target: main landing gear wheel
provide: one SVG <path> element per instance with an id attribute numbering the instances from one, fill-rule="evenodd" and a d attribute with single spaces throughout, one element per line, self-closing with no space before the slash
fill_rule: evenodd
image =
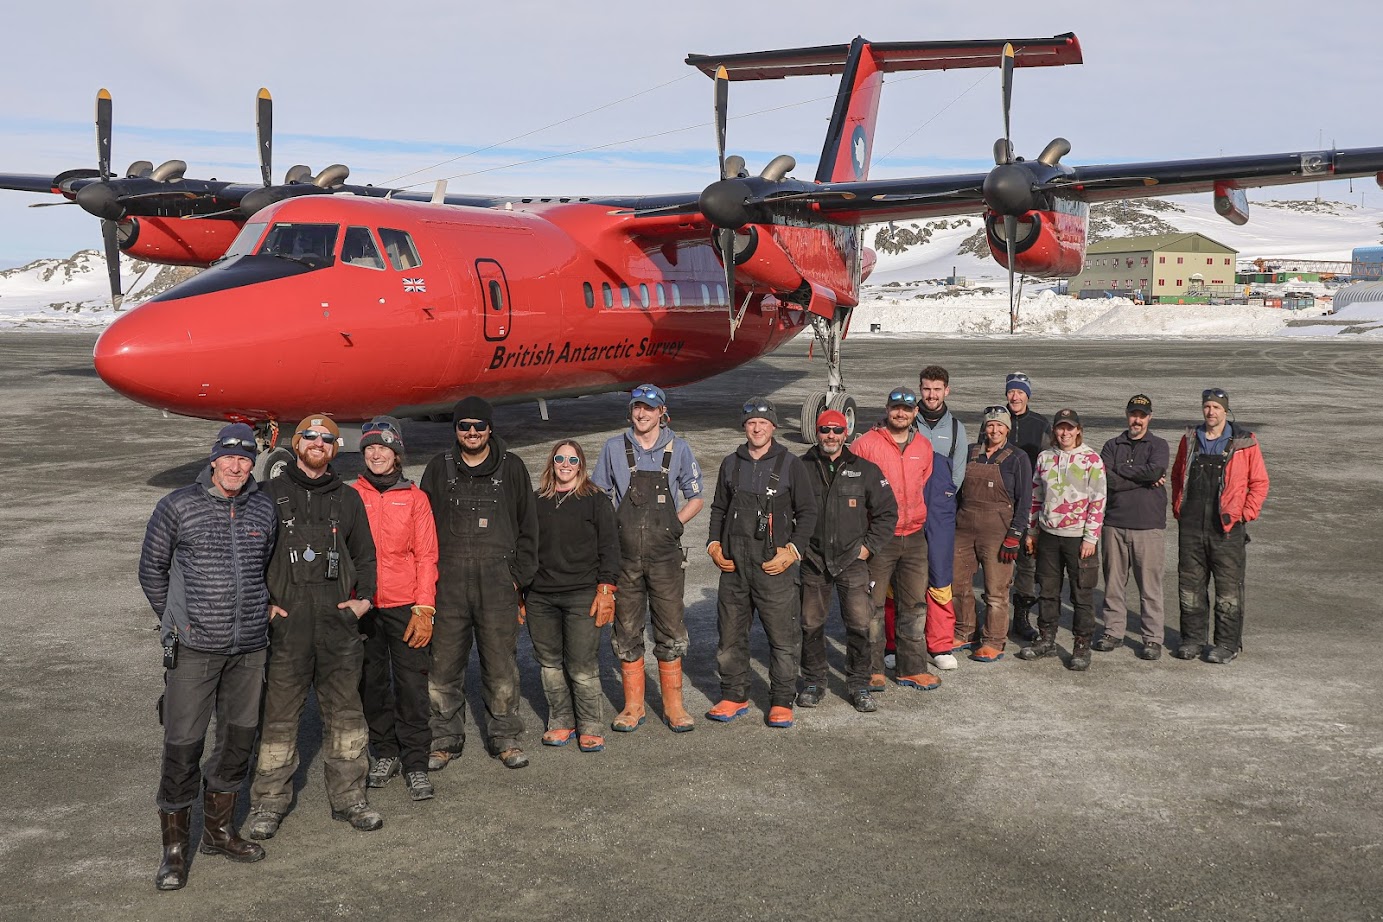
<path id="1" fill-rule="evenodd" d="M 817 443 L 816 421 L 818 416 L 827 406 L 828 401 L 826 390 L 822 389 L 811 392 L 802 405 L 800 430 L 803 442 L 810 446 Z"/>
<path id="2" fill-rule="evenodd" d="M 291 464 L 295 462 L 294 455 L 290 449 L 281 446 L 260 454 L 254 468 L 254 474 L 256 481 L 262 484 L 281 473 Z"/>

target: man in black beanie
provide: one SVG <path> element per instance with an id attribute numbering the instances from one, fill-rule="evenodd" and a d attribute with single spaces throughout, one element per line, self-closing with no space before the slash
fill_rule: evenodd
<path id="1" fill-rule="evenodd" d="M 453 411 L 456 445 L 430 460 L 419 484 L 430 500 L 438 535 L 439 569 L 429 685 L 432 743 L 428 771 L 439 771 L 462 752 L 465 739 L 465 674 L 473 641 L 478 646 L 482 680 L 482 693 L 488 716 L 488 751 L 508 768 L 523 768 L 529 761 L 517 743 L 524 726 L 519 716 L 519 676 L 516 652 L 522 594 L 537 572 L 537 512 L 529 471 L 492 430 L 492 408 L 485 399 L 472 395 L 457 402 Z"/>

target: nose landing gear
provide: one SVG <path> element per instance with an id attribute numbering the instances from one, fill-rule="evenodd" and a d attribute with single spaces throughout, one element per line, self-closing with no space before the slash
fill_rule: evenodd
<path id="1" fill-rule="evenodd" d="M 848 307 L 837 307 L 835 316 L 832 320 L 812 315 L 813 334 L 825 357 L 827 368 L 827 388 L 812 391 L 802 405 L 800 430 L 804 443 L 815 444 L 817 440 L 816 423 L 819 414 L 827 409 L 839 411 L 846 417 L 847 439 L 855 434 L 857 425 L 857 403 L 847 392 L 841 376 L 841 347 L 852 309 Z"/>

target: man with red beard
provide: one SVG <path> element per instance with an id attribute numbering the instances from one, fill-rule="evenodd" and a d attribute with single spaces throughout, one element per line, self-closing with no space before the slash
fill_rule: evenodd
<path id="1" fill-rule="evenodd" d="M 364 832 L 380 828 L 384 819 L 366 801 L 368 731 L 359 691 L 363 662 L 363 644 L 357 621 L 372 609 L 376 585 L 376 552 L 361 496 L 343 482 L 329 466 L 340 444 L 339 427 L 324 415 L 312 415 L 297 426 L 291 443 L 298 460 L 265 486 L 278 514 L 279 537 L 268 571 L 271 651 L 268 663 L 257 769 L 251 789 L 252 812 L 249 836 L 253 839 L 272 839 L 293 800 L 292 778 L 299 765 L 297 742 L 300 721 L 310 687 L 315 689 L 322 718 L 324 775 L 333 818 Z"/>

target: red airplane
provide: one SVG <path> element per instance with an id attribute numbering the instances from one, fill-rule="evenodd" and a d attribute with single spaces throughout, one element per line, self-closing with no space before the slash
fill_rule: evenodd
<path id="1" fill-rule="evenodd" d="M 769 352 L 811 325 L 827 359 L 827 383 L 801 407 L 804 433 L 826 405 L 843 411 L 854 427 L 855 405 L 840 377 L 840 346 L 875 254 L 862 246 L 860 225 L 888 220 L 983 212 L 991 254 L 1011 273 L 1067 278 L 1083 268 L 1089 202 L 1212 191 L 1217 212 L 1236 224 L 1248 220 L 1244 188 L 1372 175 L 1383 185 L 1383 147 L 1072 168 L 1060 162 L 1071 146 L 1058 137 L 1033 162 L 1014 156 L 1008 129 L 1013 67 L 1080 63 L 1080 43 L 1069 33 L 1048 38 L 986 41 L 851 44 L 686 59 L 713 78 L 720 179 L 701 192 L 628 198 L 507 198 L 406 195 L 384 189 L 305 182 L 269 186 L 264 130 L 260 130 L 264 186 L 230 186 L 183 197 L 206 220 L 163 220 L 161 227 L 244 223 L 222 261 L 116 320 L 97 341 L 94 366 L 111 388 L 149 406 L 193 417 L 254 422 L 268 447 L 276 446 L 278 422 L 325 410 L 345 422 L 383 413 L 417 418 L 439 414 L 468 392 L 507 402 L 607 392 L 648 380 L 671 386 L 707 378 Z M 991 66 L 1002 67 L 1004 137 L 995 143 L 995 167 L 986 173 L 879 180 L 868 179 L 876 113 L 885 72 Z M 778 156 L 755 177 L 724 151 L 729 82 L 810 74 L 843 74 L 814 182 L 791 179 L 792 157 Z M 95 176 L 50 183 L 62 195 L 112 203 L 103 221 L 127 221 L 146 200 L 108 180 L 108 152 Z M 32 188 L 14 180 L 0 175 L 0 188 Z M 151 221 L 141 220 L 133 252 Z"/>

